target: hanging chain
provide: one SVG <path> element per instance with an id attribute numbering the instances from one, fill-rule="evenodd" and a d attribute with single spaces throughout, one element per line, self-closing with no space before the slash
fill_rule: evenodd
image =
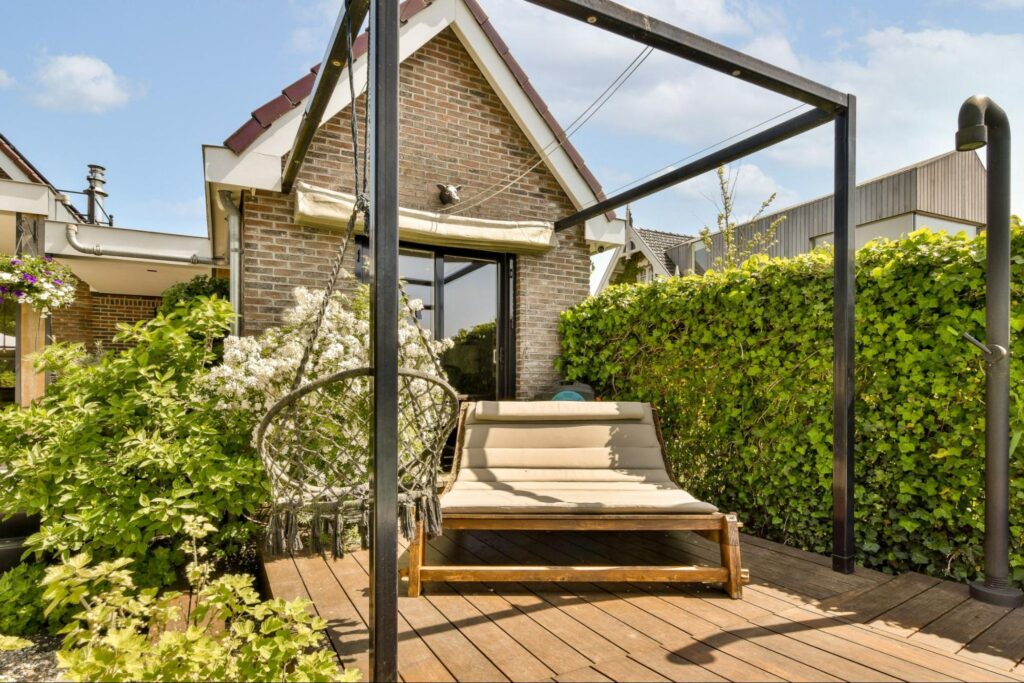
<path id="1" fill-rule="evenodd" d="M 370 226 L 370 214 L 367 190 L 368 176 L 369 92 L 364 102 L 362 166 L 359 162 L 360 150 L 358 127 L 358 117 L 353 68 L 353 48 L 351 18 L 346 8 L 345 22 L 348 80 L 350 95 L 350 129 L 353 151 L 353 178 L 356 200 L 351 214 L 321 302 L 305 345 L 292 386 L 293 391 L 299 388 L 307 370 L 329 306 L 337 287 L 337 282 L 343 269 L 344 260 L 360 214 L 364 215 L 364 225 Z M 440 378 L 445 376 L 444 368 L 430 338 L 425 330 L 406 290 L 404 282 L 399 278 L 398 285 L 403 300 L 417 330 L 418 335 Z"/>

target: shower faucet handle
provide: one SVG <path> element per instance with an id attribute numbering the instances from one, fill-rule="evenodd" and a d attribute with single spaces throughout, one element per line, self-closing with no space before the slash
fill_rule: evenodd
<path id="1" fill-rule="evenodd" d="M 997 345 L 987 345 L 982 342 L 967 332 L 963 332 L 962 337 L 979 349 L 989 365 L 994 365 L 1008 356 L 1008 350 L 1001 346 Z"/>

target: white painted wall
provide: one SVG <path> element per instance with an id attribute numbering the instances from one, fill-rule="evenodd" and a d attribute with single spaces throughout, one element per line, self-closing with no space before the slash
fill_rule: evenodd
<path id="1" fill-rule="evenodd" d="M 977 234 L 978 228 L 971 224 L 912 212 L 863 225 L 857 227 L 855 237 L 855 248 L 859 249 L 872 240 L 878 238 L 899 239 L 920 228 L 926 228 L 936 231 L 943 231 L 951 235 L 963 232 L 972 237 Z M 833 243 L 833 233 L 829 232 L 812 238 L 812 247 Z"/>

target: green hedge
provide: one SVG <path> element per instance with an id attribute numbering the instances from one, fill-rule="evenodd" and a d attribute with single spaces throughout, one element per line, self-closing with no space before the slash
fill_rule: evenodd
<path id="1" fill-rule="evenodd" d="M 611 288 L 563 314 L 560 368 L 566 378 L 591 383 L 604 398 L 650 400 L 662 413 L 668 450 L 682 480 L 693 493 L 739 513 L 753 533 L 819 552 L 830 551 L 832 447 L 832 254 L 821 250 L 789 260 L 754 260 L 739 269 Z M 872 243 L 857 253 L 856 421 L 856 534 L 858 560 L 871 567 L 922 571 L 965 579 L 977 576 L 983 561 L 984 369 L 980 353 L 959 336 L 965 331 L 984 339 L 984 241 L 918 231 L 903 241 Z M 1015 449 L 1024 427 L 1024 413 L 1020 400 L 1024 352 L 1024 257 L 1013 258 L 1012 444 Z M 1021 448 L 1012 454 L 1011 557 L 1015 580 L 1024 580 L 1024 461 Z M 1024 232 L 1014 230 L 1013 253 L 1024 254 Z"/>

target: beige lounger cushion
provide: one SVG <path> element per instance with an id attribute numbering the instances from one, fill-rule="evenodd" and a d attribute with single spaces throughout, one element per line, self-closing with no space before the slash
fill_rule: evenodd
<path id="1" fill-rule="evenodd" d="M 458 478 L 441 500 L 443 513 L 684 513 L 703 514 L 717 512 L 717 507 L 698 500 L 678 487 L 666 471 L 649 404 L 640 403 L 524 402 L 480 402 L 470 406 L 465 420 Z"/>

